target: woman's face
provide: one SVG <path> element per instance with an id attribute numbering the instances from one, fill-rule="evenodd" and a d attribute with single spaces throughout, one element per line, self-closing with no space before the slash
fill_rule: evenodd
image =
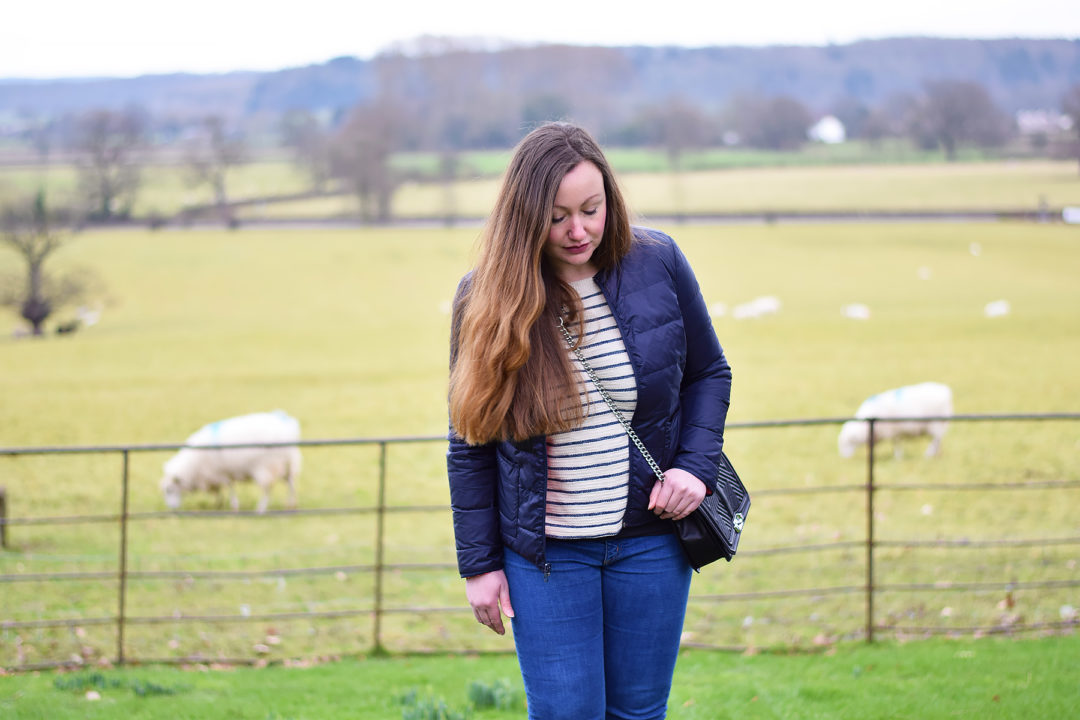
<path id="1" fill-rule="evenodd" d="M 565 175 L 558 188 L 552 211 L 551 226 L 543 250 L 557 275 L 564 281 L 569 282 L 590 277 L 598 270 L 592 262 L 592 254 L 602 241 L 606 220 L 606 197 L 602 172 L 590 161 L 582 161 Z"/>

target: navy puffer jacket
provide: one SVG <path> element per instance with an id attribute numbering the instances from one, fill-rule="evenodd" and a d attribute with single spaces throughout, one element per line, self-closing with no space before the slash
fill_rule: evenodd
<path id="1" fill-rule="evenodd" d="M 713 490 L 730 396 L 731 371 L 719 343 L 698 284 L 686 258 L 669 236 L 658 231 L 634 228 L 640 240 L 616 268 L 595 276 L 614 314 L 635 374 L 639 399 L 631 424 L 661 469 L 680 468 L 705 482 Z M 480 445 L 468 445 L 450 429 L 447 461 L 459 572 L 466 578 L 503 568 L 503 547 L 508 547 L 545 570 L 545 518 L 547 475 L 545 438 L 541 436 L 517 443 L 496 442 Z M 649 494 L 655 481 L 646 461 L 630 444 L 630 484 L 623 533 L 637 535 L 670 532 L 674 525 L 647 510 Z"/>

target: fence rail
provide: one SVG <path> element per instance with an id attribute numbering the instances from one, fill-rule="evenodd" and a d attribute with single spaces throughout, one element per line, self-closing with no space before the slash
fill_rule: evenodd
<path id="1" fill-rule="evenodd" d="M 54 617 L 31 620 L 0 619 L 0 631 L 115 625 L 116 651 L 110 662 L 191 662 L 204 658 L 132 658 L 126 652 L 125 631 L 134 626 L 162 624 L 271 622 L 371 616 L 373 650 L 384 651 L 382 620 L 388 614 L 468 612 L 466 607 L 386 605 L 383 582 L 388 573 L 443 571 L 456 574 L 454 563 L 438 562 L 387 563 L 385 552 L 387 514 L 448 513 L 447 505 L 387 505 L 386 493 L 388 446 L 445 442 L 442 436 L 302 440 L 294 443 L 259 443 L 216 445 L 212 448 L 291 446 L 311 447 L 374 446 L 378 449 L 377 498 L 375 505 L 278 510 L 262 513 L 238 511 L 130 511 L 130 455 L 190 447 L 183 444 L 159 444 L 0 448 L 0 457 L 100 454 L 121 456 L 120 507 L 117 513 L 58 516 L 9 517 L 10 499 L 0 485 L 0 549 L 8 549 L 9 528 L 57 525 L 118 524 L 117 570 L 0 574 L 0 586 L 34 582 L 116 582 L 116 614 L 103 616 Z M 211 520 L 243 518 L 265 522 L 295 518 L 341 515 L 374 515 L 376 523 L 373 563 L 265 568 L 254 570 L 131 570 L 128 531 L 135 522 L 168 518 Z M 953 539 L 880 539 L 875 532 L 875 495 L 881 491 L 962 491 L 1064 489 L 1080 488 L 1080 480 L 1007 481 L 991 483 L 881 483 L 875 480 L 875 443 L 868 444 L 865 483 L 751 490 L 755 498 L 826 493 L 865 493 L 865 538 L 856 540 L 743 549 L 740 558 L 862 549 L 865 557 L 864 584 L 693 595 L 690 602 L 704 604 L 746 600 L 864 594 L 864 638 L 871 643 L 880 628 L 875 619 L 875 599 L 882 593 L 929 591 L 974 592 L 997 590 L 1080 588 L 1080 580 L 984 582 L 875 583 L 875 568 L 879 549 L 1041 547 L 1080 545 L 1080 536 L 989 540 Z M 335 610 L 246 614 L 136 615 L 128 605 L 127 589 L 131 581 L 192 579 L 237 580 L 333 575 L 340 573 L 369 573 L 373 579 L 373 600 L 369 607 Z M 1080 413 L 1015 414 L 898 417 L 858 419 L 868 424 L 871 439 L 879 422 L 946 420 L 953 422 L 1047 422 L 1080 420 Z M 841 424 L 854 419 L 845 417 L 730 423 L 728 429 L 762 429 Z M 1060 622 L 1017 623 L 1008 631 L 1028 631 L 1076 627 L 1076 617 Z M 69 660 L 8 665 L 10 671 L 71 665 Z M 931 633 L 957 630 L 892 624 L 888 630 Z M 972 632 L 1003 632 L 1001 626 L 960 628 Z M 256 658 L 231 658 L 225 662 L 252 663 Z"/>

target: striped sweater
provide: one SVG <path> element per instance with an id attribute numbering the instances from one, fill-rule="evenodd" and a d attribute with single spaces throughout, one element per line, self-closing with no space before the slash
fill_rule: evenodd
<path id="1" fill-rule="evenodd" d="M 547 484 L 546 535 L 555 538 L 593 538 L 611 536 L 620 531 L 626 506 L 629 475 L 629 438 L 572 352 L 568 349 L 578 373 L 579 387 L 585 418 L 581 427 L 547 437 L 548 480 Z M 632 418 L 637 402 L 637 385 L 621 334 L 602 291 L 591 277 L 571 284 L 581 297 L 584 310 L 585 336 L 580 343 L 580 349 L 609 394 L 627 419 Z"/>

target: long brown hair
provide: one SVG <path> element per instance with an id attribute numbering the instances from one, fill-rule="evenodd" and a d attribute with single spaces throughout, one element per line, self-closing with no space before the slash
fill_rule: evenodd
<path id="1" fill-rule="evenodd" d="M 570 309 L 570 320 L 581 323 L 580 301 L 571 287 L 557 277 L 542 252 L 549 233 L 555 196 L 565 175 L 583 161 L 593 162 L 603 176 L 606 199 L 606 222 L 603 238 L 590 259 L 599 270 L 614 268 L 634 243 L 627 207 L 606 158 L 593 138 L 582 128 L 562 122 L 546 124 L 530 132 L 518 145 L 504 177 L 494 209 L 482 233 L 477 263 L 454 309 L 453 355 L 449 396 L 450 421 L 454 431 L 472 445 L 498 440 L 519 440 L 571 429 L 581 422 L 582 412 L 564 340 L 555 322 L 563 307 Z"/>

